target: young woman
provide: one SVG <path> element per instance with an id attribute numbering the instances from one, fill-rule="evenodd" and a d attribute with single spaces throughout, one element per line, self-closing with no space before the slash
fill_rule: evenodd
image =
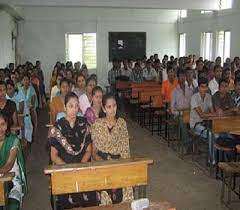
<path id="1" fill-rule="evenodd" d="M 117 106 L 116 99 L 111 94 L 103 96 L 103 110 L 106 115 L 104 118 L 98 119 L 96 121 L 91 128 L 91 134 L 93 142 L 93 157 L 96 161 L 100 160 L 104 160 L 121 159 L 130 158 L 129 139 L 127 127 L 125 120 L 117 116 Z M 113 203 L 113 204 L 118 203 L 122 201 L 129 201 L 133 199 L 132 188 L 121 189 L 109 190 L 101 192 L 101 204 L 106 205 Z"/>
<path id="2" fill-rule="evenodd" d="M 60 85 L 60 95 L 58 96 L 53 97 L 53 98 L 50 104 L 50 123 L 53 124 L 55 123 L 57 114 L 61 112 L 64 112 L 64 102 L 65 96 L 69 93 L 70 89 L 70 87 L 69 80 L 64 78 L 64 79 L 61 80 Z"/>
<path id="3" fill-rule="evenodd" d="M 102 110 L 102 103 L 103 91 L 101 87 L 99 86 L 97 86 L 93 88 L 92 95 L 92 103 L 91 107 L 87 108 L 86 112 L 85 113 L 85 117 L 89 125 L 91 125 L 98 119 L 100 114 L 101 114 Z"/>
<path id="4" fill-rule="evenodd" d="M 60 165 L 64 164 L 73 163 L 85 163 L 91 161 L 91 155 L 92 149 L 91 138 L 87 128 L 86 122 L 84 118 L 77 115 L 79 109 L 79 105 L 78 98 L 76 94 L 71 92 L 65 96 L 65 101 L 66 117 L 62 118 L 55 123 L 54 127 L 49 130 L 50 157 L 52 164 Z M 80 193 L 68 195 L 60 196 L 59 195 L 57 205 L 59 210 L 60 209 L 78 207 L 94 206 L 98 204 L 97 197 L 95 192 L 90 192 L 88 193 Z M 72 200 L 71 204 L 69 200 Z"/>
<path id="5" fill-rule="evenodd" d="M 8 131 L 10 131 L 10 128 L 18 125 L 17 114 L 16 104 L 12 101 L 7 99 L 6 96 L 7 92 L 6 89 L 7 87 L 5 82 L 1 81 L 0 82 L 0 111 L 1 111 L 5 114 L 6 114 L 8 121 Z"/>
<path id="6" fill-rule="evenodd" d="M 85 90 L 86 80 L 84 75 L 80 73 L 80 74 L 77 75 L 76 80 L 76 87 L 75 87 L 73 92 L 79 97 L 85 92 Z"/>
<path id="7" fill-rule="evenodd" d="M 85 114 L 85 113 L 87 109 L 87 108 L 91 107 L 92 99 L 92 91 L 93 89 L 97 84 L 96 80 L 92 77 L 89 77 L 86 82 L 86 93 L 82 94 L 79 99 L 79 106 L 81 107 L 79 107 L 83 114 Z"/>
<path id="8" fill-rule="evenodd" d="M 7 209 L 10 210 L 19 210 L 21 206 L 23 196 L 27 192 L 27 188 L 25 172 L 24 161 L 21 148 L 20 142 L 18 138 L 14 135 L 7 132 L 8 122 L 7 118 L 4 114 L 4 113 L 0 111 L 0 174 L 4 174 L 10 172 L 14 172 L 15 174 L 14 179 L 13 177 L 11 188 L 8 197 Z"/>
<path id="9" fill-rule="evenodd" d="M 35 90 L 31 84 L 30 82 L 30 78 L 27 74 L 23 76 L 22 83 L 22 87 L 20 90 L 24 96 L 25 107 L 24 108 L 24 113 L 29 116 L 30 115 L 33 127 L 33 131 L 34 137 L 36 136 L 37 120 L 37 114 L 36 110 L 38 106 L 37 96 Z M 31 139 L 30 143 L 32 141 L 32 137 Z"/>
<path id="10" fill-rule="evenodd" d="M 27 103 L 25 103 L 25 96 L 21 88 L 17 89 L 15 87 L 14 83 L 10 80 L 9 80 L 6 82 L 7 86 L 7 98 L 12 101 L 15 102 L 17 108 L 17 112 L 24 115 L 23 119 L 24 129 L 24 136 L 27 141 L 30 142 L 32 141 L 33 127 L 31 118 L 30 111 L 29 107 Z"/>

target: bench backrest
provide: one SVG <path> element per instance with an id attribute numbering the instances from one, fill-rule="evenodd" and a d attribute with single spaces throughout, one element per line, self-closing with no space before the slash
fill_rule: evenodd
<path id="1" fill-rule="evenodd" d="M 51 180 L 52 194 L 55 195 L 91 191 L 107 189 L 113 189 L 126 187 L 147 185 L 148 175 L 148 165 L 154 162 L 148 159 L 127 159 L 125 160 L 104 161 L 82 164 L 70 164 L 58 166 L 50 166 L 45 169 L 45 174 L 51 174 Z"/>

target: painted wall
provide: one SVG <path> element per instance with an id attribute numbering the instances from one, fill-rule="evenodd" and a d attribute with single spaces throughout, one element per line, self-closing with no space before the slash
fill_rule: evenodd
<path id="1" fill-rule="evenodd" d="M 13 19 L 9 14 L 4 11 L 0 11 L 0 29 L 1 27 L 0 34 L 0 68 L 4 68 L 6 67 L 8 63 L 13 62 L 14 64 L 15 60 L 15 51 L 16 50 L 12 49 L 12 32 L 16 33 L 16 27 Z"/>
<path id="2" fill-rule="evenodd" d="M 187 54 L 193 54 L 200 55 L 201 41 L 201 32 L 213 32 L 213 45 L 212 54 L 214 59 L 217 55 L 216 35 L 218 31 L 225 30 L 231 30 L 231 48 L 230 56 L 232 57 L 240 55 L 240 29 L 239 24 L 240 16 L 239 1 L 235 1 L 233 9 L 220 11 L 209 14 L 200 14 L 200 11 L 192 11 L 188 12 L 188 17 L 181 20 L 178 24 L 178 29 L 179 33 L 186 33 L 186 50 Z"/>
<path id="3" fill-rule="evenodd" d="M 19 38 L 18 42 L 21 62 L 28 60 L 34 61 L 38 59 L 42 60 L 45 77 L 49 78 L 54 64 L 58 60 L 65 62 L 65 34 L 70 33 L 93 32 L 97 33 L 97 69 L 93 71 L 97 73 L 101 86 L 107 83 L 107 73 L 110 67 L 108 60 L 108 31 L 136 31 L 147 32 L 147 55 L 157 52 L 161 55 L 166 53 L 176 55 L 178 46 L 176 21 L 178 12 L 173 10 L 152 10 L 130 9 L 115 9 L 93 8 L 62 8 L 46 7 L 42 8 L 28 7 L 22 11 L 25 16 L 25 20 L 20 22 L 19 27 Z"/>

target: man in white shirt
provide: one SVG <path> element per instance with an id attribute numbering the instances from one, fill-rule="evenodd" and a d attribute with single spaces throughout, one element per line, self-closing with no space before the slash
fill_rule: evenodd
<path id="1" fill-rule="evenodd" d="M 151 62 L 152 61 L 148 60 L 147 59 L 146 66 L 143 70 L 143 76 L 144 80 L 149 81 L 156 80 L 157 76 L 155 69 L 154 70 L 151 66 Z"/>
<path id="2" fill-rule="evenodd" d="M 209 86 L 208 84 L 210 91 L 211 89 L 211 94 L 214 95 L 219 89 L 219 82 L 222 77 L 222 67 L 220 65 L 216 65 L 214 68 L 214 78 L 209 82 Z"/>

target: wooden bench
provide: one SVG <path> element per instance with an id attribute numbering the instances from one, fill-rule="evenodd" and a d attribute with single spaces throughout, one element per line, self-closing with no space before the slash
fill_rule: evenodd
<path id="1" fill-rule="evenodd" d="M 141 158 L 135 159 L 127 159 L 121 160 L 103 161 L 80 164 L 69 164 L 56 166 L 56 165 L 47 167 L 44 171 L 46 175 L 51 175 L 51 192 L 53 196 L 53 202 L 54 210 L 56 209 L 56 197 L 59 195 L 64 194 L 84 192 L 101 190 L 106 189 L 112 189 L 128 187 L 135 187 L 139 189 L 135 191 L 138 193 L 135 197 L 146 198 L 146 188 L 148 177 L 148 165 L 153 163 L 153 161 L 149 159 Z"/>
<path id="2" fill-rule="evenodd" d="M 3 207 L 3 210 L 7 209 L 6 208 L 7 202 L 7 192 L 8 194 L 7 187 L 8 189 L 7 184 L 8 182 L 12 181 L 13 178 L 15 174 L 13 173 L 7 173 L 2 176 L 0 176 L 0 207 Z"/>

